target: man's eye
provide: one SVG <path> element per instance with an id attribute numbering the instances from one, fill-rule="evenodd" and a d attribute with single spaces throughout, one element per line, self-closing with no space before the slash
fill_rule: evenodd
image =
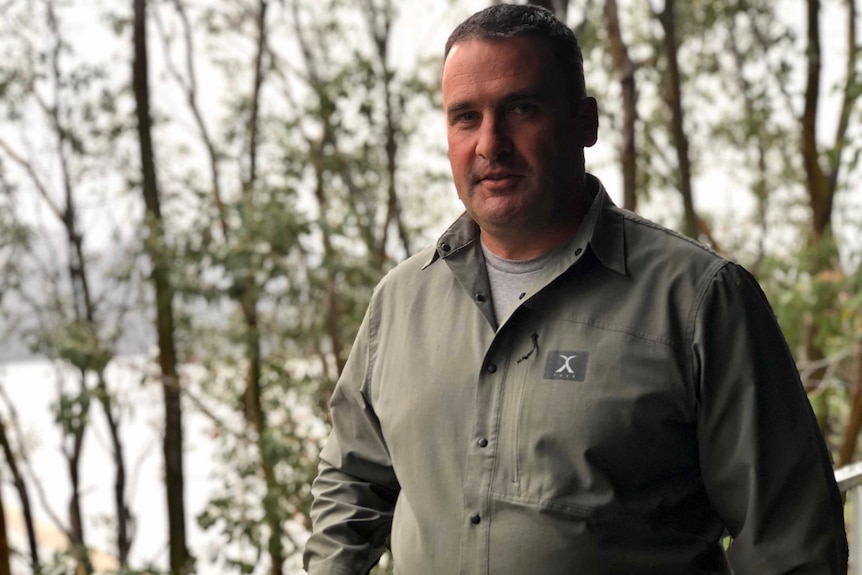
<path id="1" fill-rule="evenodd" d="M 536 109 L 535 105 L 527 103 L 519 103 L 514 105 L 510 108 L 510 112 L 517 115 L 526 115 L 534 113 Z"/>
<path id="2" fill-rule="evenodd" d="M 475 112 L 464 112 L 454 117 L 453 122 L 454 124 L 461 123 L 469 123 L 473 122 L 477 120 L 478 116 Z"/>

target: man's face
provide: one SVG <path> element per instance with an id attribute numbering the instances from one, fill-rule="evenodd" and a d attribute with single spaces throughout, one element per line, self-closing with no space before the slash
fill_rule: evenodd
<path id="1" fill-rule="evenodd" d="M 488 40 L 473 39 L 454 45 L 444 63 L 442 91 L 447 122 L 449 158 L 457 191 L 468 212 L 484 232 L 494 236 L 509 234 L 528 239 L 567 218 L 577 215 L 583 204 L 583 147 L 595 143 L 597 123 L 594 100 L 572 101 L 551 51 L 544 40 L 530 37 Z"/>

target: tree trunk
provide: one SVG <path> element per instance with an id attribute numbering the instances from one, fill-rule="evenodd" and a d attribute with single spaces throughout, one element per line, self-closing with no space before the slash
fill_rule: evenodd
<path id="1" fill-rule="evenodd" d="M 829 190 L 826 176 L 820 164 L 817 140 L 817 110 L 819 103 L 821 56 L 819 29 L 819 0 L 807 0 L 807 41 L 806 52 L 807 58 L 805 100 L 802 122 L 802 149 L 803 163 L 806 175 L 805 184 L 812 213 L 811 242 L 816 246 L 824 242 L 830 227 L 832 198 Z M 805 352 L 807 361 L 823 363 L 824 353 L 821 347 L 817 342 L 819 329 L 816 319 L 809 316 L 806 325 Z M 805 389 L 810 392 L 816 389 L 826 372 L 826 365 L 811 371 L 803 382 Z M 811 272 L 816 273 L 829 267 L 824 254 L 815 248 L 813 260 L 810 262 Z"/>
<path id="2" fill-rule="evenodd" d="M 682 197 L 684 210 L 683 232 L 690 237 L 697 239 L 699 235 L 699 224 L 693 201 L 691 167 L 687 136 L 684 125 L 684 114 L 682 104 L 682 90 L 678 59 L 678 42 L 676 31 L 675 0 L 666 0 L 664 9 L 658 16 L 664 32 L 664 49 L 667 68 L 665 87 L 665 98 L 671 112 L 672 136 L 677 157 L 677 181 L 678 189 Z"/>
<path id="3" fill-rule="evenodd" d="M 636 130 L 637 116 L 637 99 L 635 73 L 636 67 L 630 58 L 627 45 L 623 40 L 619 22 L 617 0 L 606 0 L 604 6 L 604 20 L 609 39 L 610 51 L 612 58 L 615 72 L 620 82 L 623 108 L 622 139 L 620 147 L 620 159 L 622 167 L 624 190 L 624 200 L 623 207 L 632 211 L 636 210 L 637 204 L 636 186 L 637 178 Z"/>
<path id="4" fill-rule="evenodd" d="M 246 359 L 248 363 L 248 369 L 245 394 L 245 408 L 249 424 L 253 430 L 265 487 L 265 494 L 262 503 L 265 521 L 269 530 L 267 547 L 270 557 L 270 575 L 281 575 L 285 559 L 282 538 L 283 532 L 279 510 L 279 487 L 275 472 L 274 463 L 271 459 L 269 445 L 269 432 L 261 401 L 262 381 L 260 337 L 256 305 L 257 295 L 249 295 L 250 301 L 243 304 L 243 311 L 246 327 Z"/>
<path id="5" fill-rule="evenodd" d="M 134 41 L 133 81 L 141 158 L 142 190 L 146 206 L 149 237 L 146 248 L 152 264 L 151 280 L 155 290 L 157 333 L 165 412 L 165 426 L 163 446 L 168 519 L 169 561 L 171 572 L 175 575 L 190 573 L 192 560 L 187 549 L 185 524 L 182 420 L 181 401 L 174 336 L 173 291 L 170 283 L 165 241 L 152 144 L 148 76 L 146 21 L 146 0 L 134 0 Z"/>
<path id="6" fill-rule="evenodd" d="M 10 556 L 10 550 L 7 529 L 6 517 L 2 489 L 0 489 L 0 575 L 11 575 Z"/>
<path id="7" fill-rule="evenodd" d="M 259 289 L 252 269 L 241 281 L 243 287 L 239 301 L 245 324 L 247 375 L 246 379 L 245 400 L 246 413 L 255 438 L 259 461 L 264 480 L 265 492 L 262 504 L 265 522 L 269 530 L 267 548 L 270 558 L 270 575 L 281 575 L 285 559 L 282 538 L 283 532 L 279 510 L 279 488 L 269 446 L 269 432 L 261 400 L 263 388 L 262 357 L 258 317 Z M 248 140 L 247 156 L 248 170 L 242 185 L 245 204 L 250 211 L 255 209 L 254 195 L 258 182 L 258 161 L 260 96 L 264 81 L 263 63 L 267 41 L 267 0 L 258 0 L 258 9 L 256 19 L 257 40 L 250 114 L 247 124 Z"/>
<path id="8" fill-rule="evenodd" d="M 849 420 L 844 431 L 844 435 L 837 466 L 842 467 L 852 462 L 856 451 L 859 433 L 862 428 L 862 344 L 858 343 L 854 347 L 854 366 L 852 372 L 850 388 L 853 392 Z"/>
<path id="9" fill-rule="evenodd" d="M 0 420 L 0 445 L 7 461 L 7 465 L 12 475 L 12 479 L 21 505 L 27 536 L 32 574 L 37 575 L 41 573 L 41 564 L 39 557 L 31 504 L 26 484 L 18 466 L 18 462 L 9 442 L 4 421 Z"/>
<path id="10" fill-rule="evenodd" d="M 806 54 L 807 58 L 805 99 L 802 120 L 802 134 L 801 151 L 806 178 L 804 182 L 809 200 L 812 218 L 811 236 L 812 254 L 809 263 L 809 272 L 815 275 L 834 266 L 831 233 L 831 218 L 834 189 L 830 189 L 828 178 L 820 162 L 820 151 L 817 141 L 817 131 L 818 125 L 817 112 L 820 100 L 821 50 L 819 28 L 819 0 L 807 0 L 807 37 Z M 818 341 L 819 328 L 815 312 L 806 321 L 805 353 L 807 361 L 823 364 L 825 355 Z M 808 392 L 815 390 L 826 373 L 826 365 L 810 371 L 803 384 Z"/>
<path id="11" fill-rule="evenodd" d="M 72 293 L 73 316 L 76 323 L 92 327 L 92 318 L 88 313 L 88 305 L 91 301 L 85 266 L 85 259 L 83 251 L 83 235 L 78 231 L 77 212 L 70 169 L 68 137 L 69 133 L 63 122 L 60 106 L 60 87 L 63 83 L 60 61 L 63 44 L 53 2 L 46 2 L 48 24 L 53 34 L 53 43 L 50 59 L 50 73 L 56 100 L 47 109 L 56 138 L 56 149 L 65 204 L 58 216 L 66 234 L 68 253 L 67 271 Z M 92 573 L 92 567 L 86 543 L 80 496 L 80 463 L 87 426 L 89 407 L 88 391 L 86 382 L 88 365 L 77 365 L 80 385 L 79 393 L 81 413 L 74 414 L 64 438 L 72 441 L 70 446 L 63 446 L 71 485 L 71 493 L 69 501 L 69 535 L 73 554 L 76 560 L 76 573 L 80 575 Z"/>
<path id="12" fill-rule="evenodd" d="M 97 387 L 98 397 L 106 417 L 112 449 L 115 469 L 114 492 L 114 502 L 117 524 L 117 531 L 116 535 L 118 559 L 121 568 L 128 568 L 128 557 L 132 541 L 132 535 L 129 528 L 131 513 L 126 500 L 126 475 L 125 454 L 120 431 L 120 419 L 114 411 L 113 401 L 109 392 L 104 372 L 100 370 L 97 374 L 98 382 Z"/>
<path id="13" fill-rule="evenodd" d="M 391 0 L 386 0 L 380 8 L 372 0 L 368 0 L 362 4 L 371 32 L 378 64 L 381 70 L 383 94 L 385 109 L 385 150 L 386 154 L 387 206 L 386 214 L 382 229 L 382 235 L 373 253 L 373 264 L 375 269 L 383 270 L 387 259 L 386 253 L 389 227 L 394 226 L 406 254 L 410 255 L 411 249 L 408 233 L 403 221 L 396 181 L 397 174 L 398 136 L 401 130 L 397 109 L 396 95 L 393 89 L 393 83 L 396 75 L 391 69 L 388 59 L 393 12 Z"/>
<path id="14" fill-rule="evenodd" d="M 807 57 L 805 101 L 802 123 L 802 148 L 803 160 L 806 176 L 805 182 L 812 211 L 812 233 L 815 240 L 820 240 L 827 234 L 830 227 L 833 195 L 829 187 L 827 177 L 820 163 L 819 152 L 817 141 L 817 111 L 819 103 L 820 87 L 821 53 L 819 29 L 819 0 L 807 0 L 807 16 L 808 20 L 806 53 Z"/>
<path id="15" fill-rule="evenodd" d="M 74 430 L 70 433 L 72 444 L 69 451 L 65 452 L 72 491 L 69 501 L 70 541 L 73 554 L 76 560 L 76 575 L 90 575 L 93 571 L 86 543 L 83 516 L 81 508 L 80 473 L 80 463 L 85 435 L 87 407 L 81 406 L 82 411 L 78 416 L 79 421 L 74 424 Z M 81 369 L 81 387 L 80 391 L 82 395 L 87 393 L 85 380 L 86 374 Z M 84 399 L 86 406 L 89 400 Z"/>
<path id="16" fill-rule="evenodd" d="M 806 175 L 806 184 L 812 216 L 811 236 L 814 247 L 810 270 L 813 275 L 841 268 L 837 247 L 832 236 L 832 218 L 834 199 L 838 189 L 843 153 L 848 146 L 847 133 L 852 112 L 860 95 L 857 67 L 858 56 L 855 0 L 847 0 L 846 39 L 847 50 L 846 77 L 834 142 L 826 154 L 822 154 L 817 142 L 817 112 L 819 101 L 821 62 L 821 48 L 819 30 L 820 9 L 819 0 L 807 0 L 807 75 L 804 110 L 802 120 L 803 133 L 802 152 Z M 862 345 L 855 341 L 853 347 L 850 389 L 852 393 L 851 412 L 844 431 L 838 462 L 839 466 L 850 464 L 855 456 L 859 434 L 862 429 Z M 814 389 L 825 375 L 827 368 L 825 354 L 818 341 L 819 324 L 815 315 L 820 307 L 818 302 L 807 326 L 806 343 L 806 359 L 821 363 L 822 367 L 812 371 L 804 383 L 808 390 Z M 822 160 L 827 162 L 827 169 L 823 168 Z M 823 303 L 828 307 L 832 302 Z"/>

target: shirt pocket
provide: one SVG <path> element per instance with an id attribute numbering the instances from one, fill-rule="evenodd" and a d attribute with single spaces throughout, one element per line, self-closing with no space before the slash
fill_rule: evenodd
<path id="1" fill-rule="evenodd" d="M 697 475 L 697 451 L 691 404 L 674 347 L 667 342 L 624 329 L 573 321 L 550 321 L 538 331 L 538 347 L 528 360 L 509 365 L 509 387 L 505 390 L 500 425 L 502 457 L 495 486 L 500 494 L 534 504 L 569 510 L 580 516 L 612 504 L 625 503 L 645 511 L 654 506 L 677 481 L 686 482 Z"/>

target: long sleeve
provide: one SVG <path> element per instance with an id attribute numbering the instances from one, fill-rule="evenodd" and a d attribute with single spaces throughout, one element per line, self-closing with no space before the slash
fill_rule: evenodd
<path id="1" fill-rule="evenodd" d="M 755 280 L 739 266 L 729 264 L 720 269 L 706 290 L 692 320 L 691 366 L 699 395 L 698 432 L 702 474 L 711 500 L 733 538 L 728 557 L 737 575 L 801 573 L 844 575 L 847 571 L 847 546 L 840 495 L 834 479 L 830 458 L 800 381 L 796 367 L 770 307 Z"/>
<path id="2" fill-rule="evenodd" d="M 390 532 L 393 511 L 399 488 L 380 429 L 376 415 L 368 402 L 364 387 L 371 370 L 372 345 L 370 341 L 370 309 L 361 327 L 342 376 L 336 386 L 331 402 L 332 430 L 321 456 L 318 475 L 312 485 L 313 503 L 311 509 L 313 532 L 306 545 L 304 560 L 305 569 L 312 575 L 365 575 L 377 562 L 385 549 L 385 541 Z"/>

